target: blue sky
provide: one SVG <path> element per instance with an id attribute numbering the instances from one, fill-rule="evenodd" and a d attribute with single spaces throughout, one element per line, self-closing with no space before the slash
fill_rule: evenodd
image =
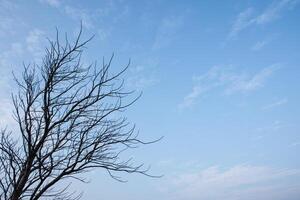
<path id="1" fill-rule="evenodd" d="M 67 32 L 72 36 L 77 32 L 82 21 L 85 38 L 95 34 L 95 38 L 87 47 L 84 63 L 110 57 L 114 51 L 115 57 L 113 70 L 119 70 L 131 59 L 131 66 L 126 75 L 126 87 L 143 92 L 143 96 L 127 113 L 130 121 L 135 122 L 143 139 L 150 140 L 164 136 L 163 140 L 158 143 L 142 147 L 129 152 L 125 156 L 133 156 L 137 161 L 152 165 L 151 174 L 164 174 L 164 178 L 154 179 L 137 175 L 122 175 L 129 183 L 120 183 L 113 180 L 104 171 L 95 171 L 86 175 L 92 183 L 88 184 L 73 183 L 75 189 L 84 191 L 83 200 L 98 199 L 151 200 L 155 199 L 174 200 L 213 200 L 217 199 L 232 200 L 298 200 L 300 196 L 300 105 L 300 54 L 300 2 L 296 0 L 192 1 L 162 1 L 157 0 L 145 1 L 106 0 L 94 1 L 49 0 L 25 1 L 0 0 L 0 87 L 0 125 L 14 129 L 15 124 L 11 118 L 10 92 L 17 89 L 12 80 L 12 70 L 18 75 L 22 68 L 22 62 L 40 62 L 46 42 L 46 37 L 54 37 L 56 26 L 62 33 Z"/>

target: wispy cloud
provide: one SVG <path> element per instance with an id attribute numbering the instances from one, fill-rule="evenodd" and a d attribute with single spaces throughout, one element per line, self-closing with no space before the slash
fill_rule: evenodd
<path id="1" fill-rule="evenodd" d="M 6 51 L 1 52 L 0 57 L 0 64 L 1 68 L 6 68 L 11 64 L 11 63 L 8 61 L 13 60 L 18 56 L 22 55 L 24 51 L 23 46 L 21 43 L 16 42 L 11 44 L 9 49 Z M 6 67 L 5 66 L 6 64 Z"/>
<path id="2" fill-rule="evenodd" d="M 109 37 L 114 26 L 112 24 L 118 23 L 121 20 L 127 16 L 129 12 L 129 8 L 127 7 L 123 8 L 122 6 L 118 7 L 117 7 L 113 1 L 105 1 L 101 2 L 104 3 L 101 8 L 93 9 L 89 9 L 76 7 L 72 5 L 64 5 L 63 10 L 64 13 L 70 18 L 76 21 L 76 22 L 81 21 L 82 25 L 85 29 L 91 29 L 96 32 L 100 39 L 100 40 L 104 40 L 108 37 Z M 106 25 L 106 21 L 110 21 L 110 26 L 104 26 L 105 23 Z M 99 26 L 99 24 L 102 24 L 103 26 Z M 114 17 L 111 16 L 113 15 Z"/>
<path id="3" fill-rule="evenodd" d="M 268 45 L 279 37 L 279 35 L 277 34 L 273 34 L 271 35 L 270 35 L 262 40 L 256 42 L 251 48 L 252 51 L 259 51 L 263 49 L 264 47 Z"/>
<path id="4" fill-rule="evenodd" d="M 277 19 L 281 16 L 282 12 L 288 9 L 292 9 L 298 2 L 298 0 L 278 0 L 280 1 L 275 1 L 264 10 L 265 11 L 255 18 L 255 22 L 258 24 L 265 24 L 273 21 Z"/>
<path id="5" fill-rule="evenodd" d="M 276 64 L 268 67 L 264 68 L 255 74 L 249 77 L 248 75 L 234 75 L 236 74 L 230 75 L 222 75 L 224 76 L 223 81 L 228 82 L 229 82 L 229 86 L 227 87 L 225 93 L 230 94 L 236 92 L 246 92 L 250 91 L 255 90 L 263 86 L 265 81 L 272 73 L 280 68 L 280 65 Z"/>
<path id="6" fill-rule="evenodd" d="M 259 133 L 257 134 L 259 135 L 256 135 L 254 139 L 261 139 L 271 134 L 273 134 L 286 127 L 290 125 L 284 122 L 279 120 L 276 120 L 267 125 L 257 128 L 256 128 L 255 132 Z"/>
<path id="7" fill-rule="evenodd" d="M 12 75 L 11 72 L 16 69 L 16 67 L 14 61 L 16 60 L 24 54 L 24 48 L 22 44 L 17 42 L 13 43 L 12 43 L 9 48 L 5 51 L 2 51 L 0 54 L 0 78 L 1 76 L 0 82 L 0 86 L 1 88 L 0 93 L 0 97 L 6 96 L 7 98 L 12 89 L 10 84 L 11 82 L 11 77 L 8 75 Z"/>
<path id="8" fill-rule="evenodd" d="M 5 36 L 14 34 L 16 32 L 15 29 L 16 24 L 18 24 L 19 27 L 21 24 L 21 23 L 16 17 L 15 13 L 17 13 L 17 9 L 18 7 L 16 3 L 12 1 L 4 0 L 0 0 L 0 36 Z"/>
<path id="9" fill-rule="evenodd" d="M 0 30 L 0 36 L 3 36 L 7 34 L 8 33 L 10 34 L 14 32 L 13 28 L 14 20 L 11 18 L 6 17 L 4 16 L 0 16 L 1 17 Z"/>
<path id="10" fill-rule="evenodd" d="M 272 42 L 275 38 L 276 37 L 271 37 L 267 38 L 263 40 L 256 42 L 251 48 L 252 51 L 259 51 L 265 47 L 267 45 Z"/>
<path id="11" fill-rule="evenodd" d="M 116 25 L 129 16 L 131 10 L 127 3 L 120 1 L 99 1 L 99 5 L 93 8 L 89 7 L 86 3 L 83 8 L 83 6 L 78 6 L 67 2 L 69 1 L 55 0 L 39 0 L 40 2 L 48 5 L 57 9 L 67 17 L 73 20 L 77 23 L 81 22 L 84 29 L 88 29 L 93 31 L 101 41 L 106 40 L 110 36 L 113 31 L 111 31 L 120 25 Z"/>
<path id="12" fill-rule="evenodd" d="M 196 85 L 194 86 L 193 86 L 192 90 L 189 94 L 184 97 L 183 102 L 181 102 L 178 106 L 179 109 L 183 109 L 184 108 L 190 107 L 195 104 L 196 100 L 203 94 L 210 90 L 210 89 L 214 87 L 215 86 L 206 86 L 200 85 Z"/>
<path id="13" fill-rule="evenodd" d="M 273 108 L 276 107 L 286 104 L 288 101 L 288 99 L 286 98 L 282 98 L 284 99 L 281 99 L 277 101 L 271 103 L 262 107 L 263 110 L 268 110 Z"/>
<path id="14" fill-rule="evenodd" d="M 298 189 L 300 185 L 299 181 L 294 182 L 292 178 L 299 177 L 300 179 L 300 169 L 279 169 L 263 166 L 241 165 L 237 165 L 228 169 L 222 170 L 218 166 L 214 166 L 195 172 L 188 172 L 179 174 L 174 177 L 169 179 L 165 185 L 165 192 L 167 192 L 173 196 L 172 200 L 196 200 L 200 199 L 205 200 L 215 199 L 234 200 L 292 200 L 296 200 L 300 193 Z"/>
<path id="15" fill-rule="evenodd" d="M 159 80 L 155 72 L 156 63 L 152 61 L 152 62 L 149 63 L 145 65 L 138 65 L 134 67 L 130 68 L 130 72 L 129 76 L 126 81 L 129 87 L 132 88 L 136 90 L 140 90 L 150 87 L 159 83 Z"/>
<path id="16" fill-rule="evenodd" d="M 81 21 L 83 26 L 88 29 L 94 28 L 95 26 L 93 22 L 91 13 L 86 10 L 77 8 L 70 6 L 65 6 L 65 13 L 69 16 L 75 20 L 80 21 Z"/>
<path id="17" fill-rule="evenodd" d="M 0 66 L 2 70 L 12 68 L 10 67 L 17 63 L 13 63 L 16 59 L 20 59 L 23 55 L 32 56 L 36 62 L 40 61 L 42 58 L 43 52 L 44 50 L 43 45 L 46 41 L 46 37 L 44 31 L 40 30 L 41 29 L 34 28 L 25 35 L 25 42 L 16 42 L 12 43 L 8 49 L 0 53 Z"/>
<path id="18" fill-rule="evenodd" d="M 81 8 L 74 7 L 73 5 L 62 4 L 62 1 L 60 0 L 38 0 L 42 3 L 48 4 L 50 6 L 58 9 L 65 13 L 67 16 L 77 21 L 81 21 L 84 28 L 90 29 L 95 27 L 93 20 L 93 16 L 95 12 L 95 11 L 88 10 Z"/>
<path id="19" fill-rule="evenodd" d="M 254 134 L 252 139 L 255 140 L 260 140 L 265 138 L 272 137 L 281 130 L 290 126 L 291 124 L 278 120 L 277 120 L 272 121 L 272 122 L 260 127 L 256 128 L 254 131 L 255 134 Z"/>
<path id="20" fill-rule="evenodd" d="M 184 17 L 182 16 L 169 16 L 162 19 L 162 20 L 157 30 L 156 36 L 153 45 L 152 49 L 158 49 L 163 48 L 168 46 L 173 42 L 176 37 L 176 34 L 178 31 L 182 26 L 184 21 Z"/>
<path id="21" fill-rule="evenodd" d="M 39 1 L 47 4 L 53 7 L 59 7 L 61 4 L 61 0 L 41 0 Z"/>
<path id="22" fill-rule="evenodd" d="M 26 38 L 26 43 L 28 52 L 32 54 L 36 62 L 39 62 L 42 58 L 42 56 L 44 52 L 44 50 L 42 46 L 46 40 L 45 32 L 39 29 L 35 28 L 36 29 L 31 30 Z"/>
<path id="23" fill-rule="evenodd" d="M 291 147 L 295 147 L 300 145 L 300 144 L 299 140 L 298 142 L 294 142 L 290 144 Z"/>
<path id="24" fill-rule="evenodd" d="M 15 127 L 15 122 L 13 118 L 13 113 L 12 113 L 14 108 L 12 104 L 10 99 L 7 99 L 2 97 L 0 101 L 0 127 L 2 128 L 9 127 L 10 129 L 14 127 Z"/>
<path id="25" fill-rule="evenodd" d="M 253 8 L 247 8 L 247 9 L 241 12 L 237 17 L 233 25 L 232 26 L 231 31 L 229 35 L 230 38 L 234 37 L 241 31 L 249 26 L 253 23 L 252 15 L 253 11 Z"/>
<path id="26" fill-rule="evenodd" d="M 275 1 L 268 6 L 263 12 L 257 15 L 254 14 L 254 9 L 252 8 L 248 8 L 245 10 L 239 13 L 233 24 L 230 32 L 228 36 L 228 38 L 233 38 L 237 36 L 241 31 L 251 26 L 256 25 L 263 25 L 271 22 L 279 18 L 285 10 L 292 9 L 298 2 L 298 0 L 281 0 L 279 1 Z"/>
<path id="27" fill-rule="evenodd" d="M 254 44 L 252 48 L 251 49 L 251 50 L 256 51 L 258 51 L 262 49 L 265 45 L 269 43 L 269 41 L 265 40 L 264 41 L 260 41 Z"/>
<path id="28" fill-rule="evenodd" d="M 199 97 L 214 89 L 221 89 L 225 95 L 230 95 L 236 93 L 246 93 L 257 89 L 263 86 L 267 78 L 272 75 L 272 73 L 280 68 L 280 64 L 274 64 L 261 70 L 254 74 L 247 73 L 243 72 L 238 72 L 234 71 L 232 67 L 219 67 L 221 66 L 212 67 L 209 71 L 202 75 L 194 78 L 194 85 L 191 92 L 184 97 L 183 102 L 179 104 L 179 108 L 184 108 L 192 106 L 196 101 Z"/>

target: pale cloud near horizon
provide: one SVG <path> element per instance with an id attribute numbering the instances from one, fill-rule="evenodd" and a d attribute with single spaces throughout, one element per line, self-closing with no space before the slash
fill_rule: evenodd
<path id="1" fill-rule="evenodd" d="M 293 179 L 291 178 L 300 177 L 300 169 L 280 169 L 264 166 L 242 165 L 237 165 L 230 168 L 222 170 L 220 167 L 216 166 L 209 167 L 198 171 L 188 172 L 182 172 L 169 178 L 165 183 L 160 191 L 164 193 L 168 193 L 172 200 L 196 200 L 200 199 L 205 200 L 217 199 L 232 200 L 296 200 L 300 193 L 298 189 L 300 185 L 300 181 L 293 181 Z"/>
<path id="2" fill-rule="evenodd" d="M 211 68 L 207 72 L 200 76 L 194 77 L 194 85 L 191 92 L 186 95 L 183 100 L 178 106 L 181 109 L 185 108 L 190 107 L 194 104 L 199 97 L 214 89 L 222 89 L 224 95 L 231 95 L 235 93 L 246 93 L 257 89 L 263 86 L 267 78 L 271 76 L 274 72 L 280 68 L 280 64 L 273 64 L 272 66 L 266 67 L 262 69 L 256 73 L 251 75 L 251 74 L 243 72 L 237 72 L 232 69 L 232 67 L 224 67 L 216 66 Z"/>
<path id="3" fill-rule="evenodd" d="M 228 38 L 233 38 L 237 36 L 241 31 L 253 25 L 263 25 L 271 22 L 281 17 L 283 11 L 294 8 L 295 6 L 298 2 L 298 0 L 281 0 L 279 1 L 275 1 L 268 6 L 263 12 L 257 15 L 254 14 L 254 9 L 250 7 L 239 13 L 232 26 Z"/>

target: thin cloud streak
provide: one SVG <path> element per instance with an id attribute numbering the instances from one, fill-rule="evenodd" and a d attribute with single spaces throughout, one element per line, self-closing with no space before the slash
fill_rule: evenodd
<path id="1" fill-rule="evenodd" d="M 231 95 L 237 93 L 247 93 L 255 90 L 264 86 L 265 81 L 277 70 L 280 68 L 280 64 L 275 64 L 264 68 L 252 76 L 248 73 L 235 72 L 229 67 L 212 67 L 209 71 L 202 75 L 194 78 L 195 82 L 191 92 L 185 96 L 182 102 L 177 106 L 181 109 L 191 107 L 198 99 L 200 97 L 205 94 L 214 89 L 221 89 L 223 94 L 227 95 Z"/>
<path id="2" fill-rule="evenodd" d="M 245 10 L 239 13 L 233 24 L 230 32 L 228 36 L 228 38 L 233 38 L 237 36 L 240 32 L 249 27 L 253 25 L 263 25 L 271 22 L 281 17 L 282 13 L 286 10 L 290 10 L 294 8 L 298 2 L 298 0 L 280 0 L 282 1 L 277 1 L 270 4 L 261 14 L 257 15 L 254 15 L 254 9 L 252 8 L 248 8 Z"/>
<path id="3" fill-rule="evenodd" d="M 262 50 L 265 46 L 269 45 L 277 36 L 276 34 L 275 36 L 271 36 L 263 40 L 257 42 L 252 46 L 251 50 L 254 51 L 258 51 Z"/>
<path id="4" fill-rule="evenodd" d="M 287 98 L 282 98 L 284 99 L 281 99 L 275 102 L 269 104 L 263 107 L 262 106 L 262 110 L 269 110 L 275 107 L 277 107 L 285 104 L 289 101 L 288 100 Z"/>

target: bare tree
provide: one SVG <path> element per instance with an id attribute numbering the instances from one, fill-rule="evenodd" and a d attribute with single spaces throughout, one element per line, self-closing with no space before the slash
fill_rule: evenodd
<path id="1" fill-rule="evenodd" d="M 120 76 L 128 69 L 129 64 L 117 74 L 112 75 L 109 71 L 113 57 L 106 63 L 99 66 L 95 63 L 86 67 L 82 66 L 81 57 L 85 46 L 92 38 L 81 42 L 81 30 L 74 42 L 69 42 L 67 36 L 62 44 L 57 33 L 56 40 L 49 40 L 50 45 L 46 50 L 46 54 L 41 65 L 30 65 L 24 66 L 24 71 L 21 79 L 15 78 L 20 91 L 12 97 L 15 110 L 14 117 L 19 127 L 19 138 L 14 137 L 17 133 L 12 134 L 4 129 L 1 133 L 0 148 L 0 199 L 11 200 L 26 199 L 30 200 L 45 199 L 69 199 L 76 198 L 72 193 L 68 192 L 68 184 L 71 178 L 86 181 L 79 175 L 92 169 L 99 168 L 105 169 L 114 179 L 121 180 L 114 172 L 140 173 L 147 175 L 147 170 L 142 165 L 134 165 L 130 159 L 123 162 L 120 158 L 120 153 L 127 148 L 133 148 L 140 144 L 147 144 L 137 138 L 137 133 L 134 126 L 129 124 L 126 118 L 119 114 L 134 103 L 138 98 L 128 101 L 126 97 L 132 93 L 124 90 L 123 80 Z M 65 187 L 61 188 L 61 182 Z"/>

